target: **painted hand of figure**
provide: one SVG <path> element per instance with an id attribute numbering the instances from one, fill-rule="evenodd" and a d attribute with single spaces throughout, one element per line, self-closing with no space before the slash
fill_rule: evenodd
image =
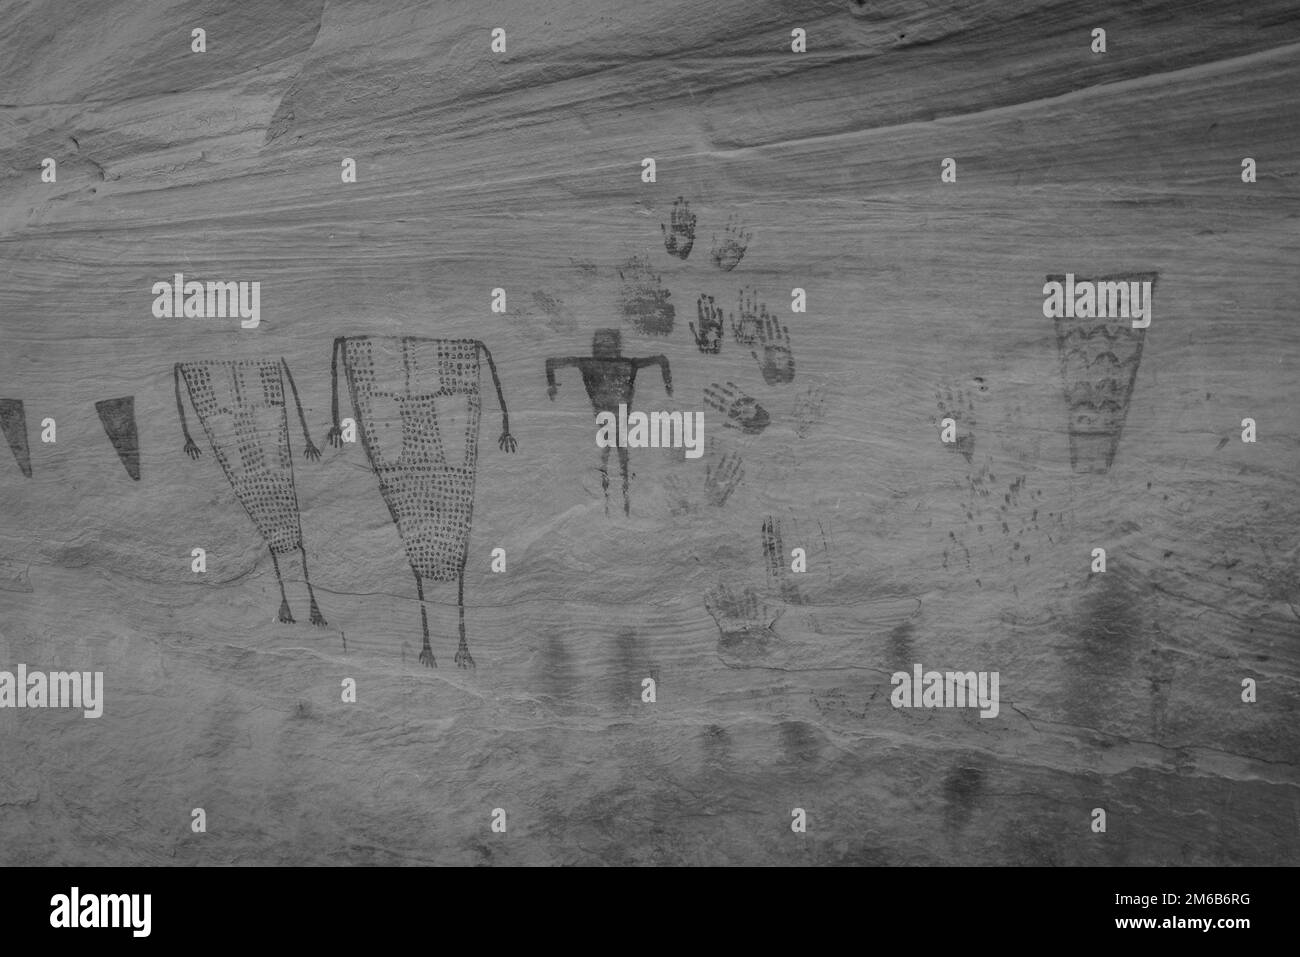
<path id="1" fill-rule="evenodd" d="M 667 252 L 683 260 L 687 258 L 694 244 L 696 216 L 689 211 L 689 203 L 679 196 L 674 204 L 670 216 L 671 231 L 661 223 L 661 230 Z"/>
<path id="2" fill-rule="evenodd" d="M 710 465 L 706 465 L 705 490 L 709 504 L 716 507 L 722 507 L 743 479 L 744 473 L 739 454 L 734 452 L 722 457 L 716 470 Z"/>
<path id="3" fill-rule="evenodd" d="M 310 461 L 318 461 L 321 456 L 319 449 L 312 443 L 309 440 L 304 451 L 305 457 Z"/>
<path id="4" fill-rule="evenodd" d="M 688 323 L 699 351 L 706 354 L 719 354 L 723 334 L 723 310 L 716 305 L 713 296 L 700 295 L 697 302 L 697 313 L 699 321 L 698 331 L 694 323 Z"/>
<path id="5" fill-rule="evenodd" d="M 335 448 L 342 448 L 343 444 L 341 427 L 336 425 L 331 428 L 327 434 L 327 442 Z"/>
<path id="6" fill-rule="evenodd" d="M 756 350 L 751 347 L 751 354 L 758 363 L 765 382 L 770 385 L 792 382 L 795 372 L 795 364 L 790 345 L 788 327 L 782 325 L 773 317 L 768 314 L 764 305 L 760 314 L 760 322 L 757 339 L 763 350 L 763 356 L 761 360 Z"/>
<path id="7" fill-rule="evenodd" d="M 509 432 L 503 432 L 499 438 L 498 443 L 500 449 L 505 452 L 514 453 L 517 449 L 517 442 Z"/>
<path id="8" fill-rule="evenodd" d="M 703 389 L 706 403 L 725 416 L 723 423 L 726 427 L 737 428 L 748 434 L 757 434 L 770 424 L 770 415 L 755 399 L 741 391 L 734 383 L 729 381 L 725 386 L 714 384 Z"/>
<path id="9" fill-rule="evenodd" d="M 197 460 L 201 456 L 201 451 L 192 439 L 187 439 L 184 449 L 185 453 L 193 460 Z"/>

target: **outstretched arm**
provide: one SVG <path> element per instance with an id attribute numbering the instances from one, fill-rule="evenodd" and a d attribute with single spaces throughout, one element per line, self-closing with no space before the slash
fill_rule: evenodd
<path id="1" fill-rule="evenodd" d="M 336 448 L 342 448 L 342 431 L 339 418 L 338 397 L 338 357 L 344 341 L 344 337 L 337 337 L 334 341 L 332 349 L 331 366 L 331 427 L 327 434 L 327 441 Z"/>
<path id="2" fill-rule="evenodd" d="M 666 391 L 670 397 L 673 393 L 671 375 L 668 360 L 663 354 L 654 356 L 639 358 L 634 361 L 638 369 L 656 364 L 660 366 Z"/>
<path id="3" fill-rule="evenodd" d="M 546 375 L 548 386 L 548 396 L 553 401 L 558 388 L 555 377 L 555 369 L 578 365 L 581 360 L 577 357 L 553 357 L 546 360 Z"/>
<path id="4" fill-rule="evenodd" d="M 297 389 L 286 361 L 282 357 L 281 364 L 283 372 L 292 392 L 306 443 L 304 454 L 311 461 L 319 460 L 320 453 L 316 446 L 311 441 Z"/>
<path id="5" fill-rule="evenodd" d="M 486 357 L 493 380 L 502 414 L 502 433 L 498 440 L 499 448 L 504 451 L 513 453 L 517 448 L 517 443 L 510 433 L 508 418 L 508 412 L 497 370 L 490 352 L 484 343 L 479 341 L 478 345 Z"/>
<path id="6" fill-rule="evenodd" d="M 184 407 L 180 389 L 180 374 L 181 364 L 177 362 L 174 366 L 174 384 L 178 414 L 186 444 L 184 450 L 192 459 L 197 460 L 201 454 L 201 450 L 194 442 L 188 429 Z"/>

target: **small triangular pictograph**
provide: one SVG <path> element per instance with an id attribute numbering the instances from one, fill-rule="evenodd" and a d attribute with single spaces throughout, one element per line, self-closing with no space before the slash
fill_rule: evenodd
<path id="1" fill-rule="evenodd" d="M 140 464 L 137 429 L 134 413 L 134 396 L 127 396 L 118 398 L 98 401 L 95 406 L 107 434 L 127 472 L 135 480 L 140 480 Z"/>
<path id="2" fill-rule="evenodd" d="M 28 478 L 32 478 L 32 472 L 23 401 L 18 399 L 0 399 L 0 425 L 23 474 Z"/>

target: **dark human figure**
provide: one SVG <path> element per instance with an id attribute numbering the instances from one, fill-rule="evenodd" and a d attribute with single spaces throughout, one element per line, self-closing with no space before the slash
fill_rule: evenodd
<path id="1" fill-rule="evenodd" d="M 660 366 L 666 391 L 670 397 L 673 393 L 669 363 L 664 355 L 635 358 L 621 355 L 621 332 L 616 329 L 598 329 L 593 336 L 593 355 L 588 357 L 553 357 L 546 360 L 546 373 L 549 397 L 553 402 L 558 388 L 555 376 L 556 369 L 571 366 L 579 367 L 595 415 L 605 411 L 617 417 L 620 404 L 631 407 L 637 372 L 642 368 L 653 365 Z M 628 457 L 628 448 L 619 445 L 618 453 L 621 472 L 625 514 L 630 514 Z M 601 449 L 601 474 L 607 515 L 609 482 L 608 471 L 609 446 Z"/>

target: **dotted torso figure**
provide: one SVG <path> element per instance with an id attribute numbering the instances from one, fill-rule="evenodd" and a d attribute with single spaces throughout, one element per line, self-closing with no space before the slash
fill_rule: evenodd
<path id="1" fill-rule="evenodd" d="M 402 537 L 410 563 L 425 581 L 455 581 L 463 571 L 471 526 L 481 404 L 478 341 L 395 337 L 357 337 L 344 339 L 343 356 L 350 395 L 358 417 L 358 431 L 386 503 Z"/>
<path id="2" fill-rule="evenodd" d="M 302 540 L 298 502 L 293 475 L 285 397 L 280 361 L 274 360 L 182 362 L 179 367 L 198 417 L 235 494 L 275 554 L 299 549 Z"/>

